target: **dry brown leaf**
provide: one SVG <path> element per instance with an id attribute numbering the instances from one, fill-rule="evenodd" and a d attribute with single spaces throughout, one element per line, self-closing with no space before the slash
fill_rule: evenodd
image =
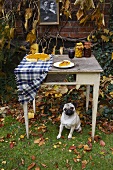
<path id="1" fill-rule="evenodd" d="M 15 28 L 10 28 L 10 39 L 13 39 L 14 37 L 14 32 Z"/>
<path id="2" fill-rule="evenodd" d="M 93 149 L 87 145 L 84 145 L 84 151 L 91 151 Z"/>
<path id="3" fill-rule="evenodd" d="M 40 144 L 39 143 L 41 140 L 41 138 L 34 140 L 35 145 L 36 144 Z"/>
<path id="4" fill-rule="evenodd" d="M 79 145 L 78 146 L 79 150 L 80 149 L 84 147 L 84 146 L 85 145 L 81 144 Z"/>
<path id="5" fill-rule="evenodd" d="M 42 163 L 41 164 L 45 169 L 47 166 L 47 165 Z"/>
<path id="6" fill-rule="evenodd" d="M 100 140 L 100 146 L 104 147 L 105 146 L 105 142 L 102 140 Z"/>
<path id="7" fill-rule="evenodd" d="M 85 169 L 88 162 L 89 161 L 83 160 L 82 163 L 82 169 Z"/>
<path id="8" fill-rule="evenodd" d="M 69 10 L 70 5 L 70 1 L 68 0 L 66 0 L 64 8 L 67 10 L 68 8 Z"/>
<path id="9" fill-rule="evenodd" d="M 31 157 L 32 160 L 35 160 L 36 158 L 33 154 Z"/>
<path id="10" fill-rule="evenodd" d="M 31 43 L 29 44 L 32 44 L 36 39 L 36 35 L 34 30 L 33 30 L 27 34 L 26 41 Z"/>
<path id="11" fill-rule="evenodd" d="M 75 150 L 76 148 L 76 146 L 73 146 L 73 145 L 69 147 L 69 150 Z"/>
<path id="12" fill-rule="evenodd" d="M 28 170 L 32 169 L 36 164 L 35 162 L 34 162 L 30 164 L 27 169 Z"/>
<path id="13" fill-rule="evenodd" d="M 27 20 L 31 18 L 32 16 L 32 9 L 30 8 L 26 8 L 25 13 L 25 19 Z"/>
<path id="14" fill-rule="evenodd" d="M 40 167 L 36 167 L 35 170 L 41 170 Z"/>
<path id="15" fill-rule="evenodd" d="M 56 46 L 54 46 L 53 49 L 52 54 L 55 55 Z"/>
<path id="16" fill-rule="evenodd" d="M 78 20 L 84 15 L 83 10 L 79 9 L 77 13 L 76 12 L 77 20 Z"/>

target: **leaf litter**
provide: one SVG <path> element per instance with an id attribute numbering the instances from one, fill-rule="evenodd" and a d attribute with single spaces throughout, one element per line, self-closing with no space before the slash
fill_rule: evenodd
<path id="1" fill-rule="evenodd" d="M 34 144 L 38 144 L 39 148 L 40 147 L 46 143 L 48 139 L 43 137 L 43 134 L 47 132 L 47 127 L 46 122 L 50 121 L 54 124 L 59 124 L 62 110 L 60 107 L 61 103 L 73 101 L 76 99 L 77 105 L 77 112 L 79 115 L 81 119 L 82 125 L 84 127 L 87 125 L 91 125 L 92 122 L 91 117 L 89 114 L 85 114 L 83 108 L 84 110 L 85 102 L 85 94 L 84 92 L 85 88 L 81 87 L 77 90 L 75 86 L 75 88 L 69 87 L 60 88 L 56 86 L 53 89 L 53 87 L 46 88 L 46 90 L 43 86 L 39 91 L 38 95 L 36 97 L 36 109 L 38 113 L 30 117 L 29 124 L 34 126 L 36 132 L 31 132 L 30 134 L 35 137 L 35 136 L 39 136 L 39 138 L 38 138 L 34 140 Z M 87 153 L 92 151 L 92 147 L 91 132 L 89 132 L 90 137 L 88 138 L 86 143 L 84 144 L 78 144 L 76 147 L 74 144 L 69 147 L 68 150 L 76 155 L 73 159 L 74 163 L 81 162 L 81 169 L 85 169 L 89 161 L 90 160 L 85 160 L 83 159 L 83 155 Z M 99 130 L 106 134 L 110 134 L 113 133 L 113 123 L 112 119 L 109 119 L 103 116 L 102 116 L 101 112 L 98 111 L 97 118 L 97 126 Z M 10 115 L 15 118 L 15 119 L 21 123 L 24 123 L 24 119 L 23 110 L 19 103 L 12 101 L 14 102 L 10 102 L 7 111 L 5 111 L 5 116 Z M 102 82 L 100 93 L 101 98 L 103 97 L 107 97 L 109 102 L 112 98 L 112 96 L 110 92 L 109 93 L 109 98 L 106 94 L 102 96 L 101 95 L 103 90 L 108 88 L 108 81 L 111 82 L 111 76 L 110 79 L 103 77 Z M 94 143 L 98 143 L 101 147 L 105 147 L 107 145 L 106 144 L 103 139 L 99 135 L 95 135 L 94 139 Z M 53 144 L 53 148 L 56 149 L 62 149 L 62 151 L 66 149 L 66 145 L 61 142 L 57 142 Z M 40 170 L 40 167 L 36 166 L 36 162 L 32 162 L 28 167 L 28 170 L 32 169 L 34 167 L 39 170 Z M 9 138 L 11 138 L 12 134 L 7 134 L 7 136 L 5 137 L 0 138 L 0 142 L 4 142 L 5 141 Z M 10 149 L 12 149 L 16 146 L 16 142 L 14 141 L 10 141 L 9 146 Z M 99 154 L 104 155 L 108 154 L 108 152 L 104 149 L 105 150 L 102 149 Z M 30 111 L 30 113 L 33 113 L 32 104 L 31 102 L 28 107 Z M 0 118 L 0 124 L 4 122 L 4 118 L 2 115 Z M 21 140 L 24 140 L 25 136 L 25 134 L 21 134 L 20 137 Z M 90 96 L 90 105 L 92 105 L 92 96 Z M 103 105 L 101 101 L 100 100 L 100 105 L 101 107 L 105 105 L 105 102 Z M 66 167 L 70 166 L 69 162 L 67 160 Z M 35 156 L 32 156 L 32 161 L 35 161 Z M 36 124 L 37 119 L 39 120 L 40 124 Z M 111 153 L 113 154 L 113 148 L 110 148 Z M 46 168 L 47 167 L 46 165 L 42 163 L 42 166 Z M 24 164 L 24 160 L 21 160 L 22 164 Z M 62 140 L 65 139 L 62 135 Z M 91 154 L 89 158 L 91 161 Z M 72 95 L 73 92 L 76 95 Z M 101 119 L 100 117 L 101 114 Z M 39 135 L 40 132 L 40 136 Z"/>

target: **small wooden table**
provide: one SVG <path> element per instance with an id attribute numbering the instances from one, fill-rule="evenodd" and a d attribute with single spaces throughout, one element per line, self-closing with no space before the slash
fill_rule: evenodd
<path id="1" fill-rule="evenodd" d="M 60 69 L 53 66 L 51 70 L 48 72 L 48 76 L 50 77 L 54 77 L 54 82 L 52 78 L 52 82 L 51 80 L 47 78 L 45 83 L 44 81 L 44 84 L 49 85 L 56 85 L 54 84 L 61 85 L 87 85 L 86 92 L 86 110 L 88 110 L 89 101 L 90 85 L 93 85 L 93 97 L 92 116 L 92 140 L 94 140 L 95 131 L 96 123 L 96 119 L 98 103 L 99 88 L 100 82 L 100 73 L 103 71 L 99 64 L 93 55 L 89 58 L 85 58 L 85 57 L 80 58 L 76 58 L 72 59 L 72 61 L 75 65 L 74 67 L 67 69 Z M 28 119 L 28 114 L 27 103 L 26 101 L 23 105 L 24 113 L 26 128 L 27 138 L 29 138 L 29 134 Z M 76 75 L 76 81 L 70 82 L 65 82 L 61 80 L 58 81 L 58 77 L 62 76 L 63 75 L 70 75 L 68 74 Z M 64 60 L 69 60 L 69 59 L 67 55 L 55 55 L 54 58 L 53 63 Z M 33 101 L 33 107 L 35 113 L 35 98 Z"/>

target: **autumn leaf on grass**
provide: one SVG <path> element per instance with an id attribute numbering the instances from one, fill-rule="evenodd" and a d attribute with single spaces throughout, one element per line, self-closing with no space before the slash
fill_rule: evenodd
<path id="1" fill-rule="evenodd" d="M 78 146 L 79 150 L 80 149 L 84 147 L 84 146 L 85 145 L 81 144 L 79 145 Z"/>
<path id="2" fill-rule="evenodd" d="M 76 149 L 76 146 L 73 145 L 69 147 L 69 150 L 73 150 Z"/>
<path id="3" fill-rule="evenodd" d="M 28 166 L 27 170 L 30 170 L 37 164 L 34 162 L 32 163 Z"/>
<path id="4" fill-rule="evenodd" d="M 110 148 L 110 149 L 112 152 L 113 155 L 113 148 Z"/>
<path id="5" fill-rule="evenodd" d="M 84 145 L 84 151 L 91 151 L 93 149 L 87 145 Z"/>
<path id="6" fill-rule="evenodd" d="M 28 112 L 28 119 L 30 119 L 34 118 L 34 113 L 32 112 Z"/>
<path id="7" fill-rule="evenodd" d="M 100 142 L 98 141 L 102 138 L 98 135 L 95 135 L 94 138 L 95 141 L 98 142 Z"/>
<path id="8" fill-rule="evenodd" d="M 36 167 L 35 170 L 41 170 L 40 167 Z"/>
<path id="9" fill-rule="evenodd" d="M 11 141 L 13 142 L 10 142 L 10 149 L 11 149 L 15 146 L 15 142 Z"/>
<path id="10" fill-rule="evenodd" d="M 45 140 L 42 136 L 41 138 L 35 140 L 34 143 L 39 145 L 40 146 L 44 145 L 45 144 Z"/>
<path id="11" fill-rule="evenodd" d="M 73 158 L 73 161 L 76 163 L 81 161 L 81 159 L 75 158 Z"/>
<path id="12" fill-rule="evenodd" d="M 33 154 L 31 157 L 32 160 L 35 160 L 36 158 Z"/>
<path id="13" fill-rule="evenodd" d="M 20 139 L 24 139 L 25 135 L 20 135 Z"/>
<path id="14" fill-rule="evenodd" d="M 105 142 L 102 140 L 100 140 L 100 146 L 104 147 L 105 146 Z"/>
<path id="15" fill-rule="evenodd" d="M 53 145 L 53 146 L 55 149 L 61 147 L 59 146 L 63 143 L 60 142 L 58 142 Z"/>
<path id="16" fill-rule="evenodd" d="M 42 125 L 38 127 L 38 131 L 46 132 L 47 128 L 45 125 Z"/>
<path id="17" fill-rule="evenodd" d="M 42 163 L 40 164 L 45 168 L 47 168 L 47 165 Z"/>
<path id="18" fill-rule="evenodd" d="M 82 163 L 82 169 L 85 169 L 88 162 L 89 161 L 83 160 Z"/>

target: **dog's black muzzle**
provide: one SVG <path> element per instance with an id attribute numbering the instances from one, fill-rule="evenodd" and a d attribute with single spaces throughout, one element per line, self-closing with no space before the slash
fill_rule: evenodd
<path id="1" fill-rule="evenodd" d="M 69 109 L 65 111 L 65 114 L 69 116 L 73 115 L 74 113 L 75 112 L 71 109 Z"/>

